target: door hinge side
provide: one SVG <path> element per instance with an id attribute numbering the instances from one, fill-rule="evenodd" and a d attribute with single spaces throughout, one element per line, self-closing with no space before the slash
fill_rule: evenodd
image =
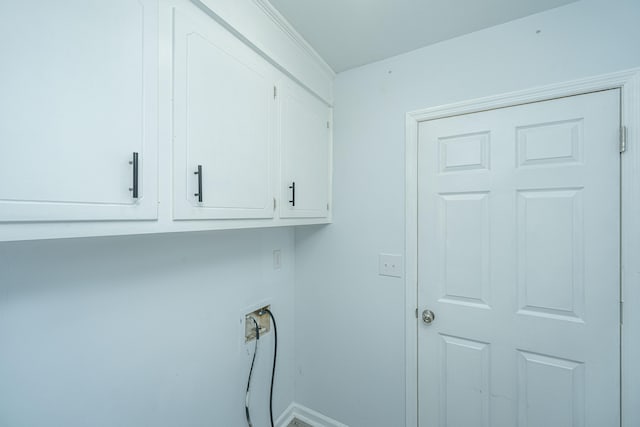
<path id="1" fill-rule="evenodd" d="M 276 203 L 276 199 L 274 196 L 273 201 L 273 208 L 274 212 L 276 210 L 276 206 L 277 202 Z"/>
<path id="2" fill-rule="evenodd" d="M 625 126 L 621 126 L 620 129 L 620 134 L 619 149 L 620 153 L 624 153 L 626 151 L 627 147 L 627 127 Z"/>
<path id="3" fill-rule="evenodd" d="M 273 98 L 276 99 L 277 95 L 277 86 L 274 85 L 273 88 Z"/>
<path id="4" fill-rule="evenodd" d="M 415 316 L 417 320 L 418 318 L 418 311 L 419 311 L 417 307 L 415 310 Z"/>
<path id="5" fill-rule="evenodd" d="M 623 325 L 624 313 L 624 302 L 622 301 L 620 301 L 620 325 Z"/>

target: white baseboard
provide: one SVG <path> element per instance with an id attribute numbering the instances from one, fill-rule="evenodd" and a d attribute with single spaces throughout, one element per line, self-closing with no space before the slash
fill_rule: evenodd
<path id="1" fill-rule="evenodd" d="M 311 409 L 303 406 L 294 402 L 289 405 L 289 406 L 276 421 L 276 426 L 281 427 L 288 427 L 290 423 L 296 419 L 305 423 L 313 427 L 348 427 L 348 426 Z"/>

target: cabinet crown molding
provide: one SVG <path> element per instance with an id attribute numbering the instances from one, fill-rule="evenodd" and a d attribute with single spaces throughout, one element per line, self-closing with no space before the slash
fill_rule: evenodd
<path id="1" fill-rule="evenodd" d="M 332 79 L 336 76 L 335 72 L 321 56 L 317 52 L 297 31 L 268 0 L 252 0 L 255 5 L 288 37 L 302 50 L 319 65 L 326 74 Z"/>

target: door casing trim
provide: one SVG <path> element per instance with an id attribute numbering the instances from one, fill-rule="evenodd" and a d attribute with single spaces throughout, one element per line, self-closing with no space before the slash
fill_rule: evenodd
<path id="1" fill-rule="evenodd" d="M 622 427 L 640 426 L 640 383 L 633 380 L 640 377 L 640 365 L 634 362 L 640 359 L 640 343 L 632 338 L 640 335 L 640 215 L 640 67 L 629 70 L 561 83 L 413 111 L 406 114 L 405 147 L 405 339 L 405 402 L 406 406 L 405 423 L 407 427 L 418 427 L 418 360 L 417 355 L 419 323 L 417 318 L 418 300 L 417 252 L 418 144 L 418 126 L 420 122 L 500 108 L 617 88 L 621 90 L 621 125 L 627 127 L 627 150 L 621 156 L 621 296 L 624 307 L 621 331 L 621 371 L 621 411 Z"/>

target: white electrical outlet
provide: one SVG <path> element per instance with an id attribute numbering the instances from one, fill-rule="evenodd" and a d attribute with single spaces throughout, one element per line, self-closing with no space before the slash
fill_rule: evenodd
<path id="1" fill-rule="evenodd" d="M 273 250 L 273 267 L 276 271 L 277 270 L 281 269 L 281 251 L 280 249 L 277 249 Z"/>
<path id="2" fill-rule="evenodd" d="M 391 254 L 379 253 L 379 275 L 389 276 L 394 277 L 403 277 L 403 262 L 402 255 L 396 254 Z"/>

